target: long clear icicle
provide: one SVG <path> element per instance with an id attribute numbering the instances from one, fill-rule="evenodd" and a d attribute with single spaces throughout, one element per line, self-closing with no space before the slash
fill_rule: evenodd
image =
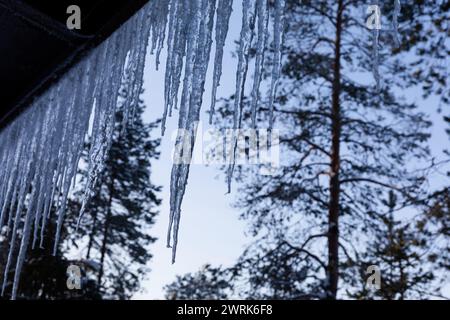
<path id="1" fill-rule="evenodd" d="M 181 74 L 183 66 L 183 59 L 186 53 L 186 38 L 188 29 L 189 15 L 187 14 L 189 2 L 183 0 L 183 1 L 170 1 L 169 19 L 168 48 L 165 78 L 165 96 L 164 109 L 161 127 L 162 136 L 165 132 L 166 117 L 172 115 L 172 109 L 176 108 Z"/>
<path id="2" fill-rule="evenodd" d="M 191 2 L 191 19 L 189 31 L 188 47 L 186 59 L 185 74 L 180 109 L 179 126 L 179 130 L 175 145 L 177 155 L 183 155 L 182 163 L 174 163 L 171 176 L 171 206 L 169 227 L 167 245 L 171 246 L 172 239 L 172 262 L 175 262 L 178 237 L 179 224 L 181 216 L 181 203 L 184 195 L 189 173 L 189 165 L 191 160 L 197 126 L 199 120 L 205 81 L 212 42 L 211 38 L 213 26 L 215 5 L 215 0 L 197 0 Z M 173 231 L 173 237 L 171 240 L 171 231 Z"/>
<path id="3" fill-rule="evenodd" d="M 248 69 L 249 51 L 253 35 L 254 19 L 255 9 L 254 11 L 255 4 L 253 0 L 243 0 L 242 24 L 240 38 L 238 53 L 238 63 L 236 75 L 236 87 L 234 103 L 233 120 L 232 151 L 231 162 L 227 170 L 227 177 L 228 193 L 231 193 L 231 184 L 234 171 L 238 136 L 238 129 L 241 128 L 243 103 L 245 85 Z"/>
<path id="4" fill-rule="evenodd" d="M 224 51 L 223 50 L 227 36 L 228 32 L 229 24 L 230 17 L 232 12 L 233 0 L 219 0 L 218 3 L 216 25 L 215 35 L 216 47 L 214 61 L 213 81 L 212 90 L 209 122 L 211 125 L 213 120 L 215 109 L 216 99 L 217 93 L 217 89 L 220 84 L 220 80 L 222 73 L 222 63 Z"/>
<path id="5" fill-rule="evenodd" d="M 258 22 L 257 23 L 257 44 L 256 48 L 255 69 L 254 81 L 251 95 L 252 99 L 251 104 L 251 111 L 252 127 L 256 129 L 256 121 L 257 109 L 259 101 L 259 89 L 261 85 L 262 75 L 264 64 L 264 54 L 266 50 L 266 45 L 268 34 L 269 11 L 267 7 L 267 0 L 257 0 L 257 4 L 256 6 Z"/>
<path id="6" fill-rule="evenodd" d="M 275 3 L 274 24 L 273 25 L 274 30 L 273 33 L 274 38 L 273 45 L 274 54 L 273 59 L 272 76 L 270 89 L 269 104 L 269 129 L 273 129 L 274 117 L 274 103 L 276 92 L 278 82 L 280 77 L 281 71 L 281 48 L 283 36 L 284 22 L 284 16 L 285 0 L 276 0 Z"/>
<path id="7" fill-rule="evenodd" d="M 372 70 L 373 74 L 376 84 L 376 89 L 378 93 L 381 89 L 381 80 L 379 72 L 379 42 L 380 30 L 376 26 L 372 31 Z M 375 0 L 374 5 L 376 6 L 377 10 L 377 18 L 381 19 L 381 15 L 379 10 L 381 10 L 379 6 L 379 1 Z"/>

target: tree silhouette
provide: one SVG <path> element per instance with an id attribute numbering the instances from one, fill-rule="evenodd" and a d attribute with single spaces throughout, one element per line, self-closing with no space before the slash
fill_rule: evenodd
<path id="1" fill-rule="evenodd" d="M 386 192 L 393 192 L 397 199 L 393 214 L 402 214 L 425 200 L 427 172 L 419 167 L 429 165 L 428 130 L 431 124 L 423 113 L 418 110 L 415 101 L 404 96 L 405 90 L 418 89 L 426 97 L 437 95 L 443 104 L 448 104 L 444 63 L 446 57 L 437 51 L 446 37 L 443 22 L 448 2 L 403 4 L 401 20 L 401 45 L 397 47 L 390 29 L 388 12 L 392 12 L 392 3 L 384 3 L 381 9 L 384 23 L 379 53 L 381 84 L 379 89 L 372 79 L 372 72 L 376 64 L 372 55 L 372 32 L 365 27 L 366 2 L 344 0 L 334 1 L 287 1 L 287 22 L 283 52 L 283 76 L 281 80 L 275 112 L 277 126 L 280 130 L 280 147 L 284 162 L 273 175 L 263 176 L 258 174 L 259 167 L 242 167 L 236 181 L 241 182 L 236 207 L 243 210 L 242 217 L 249 222 L 250 228 L 258 243 L 266 242 L 266 251 L 270 252 L 283 245 L 286 255 L 297 255 L 297 273 L 307 268 L 315 283 L 307 281 L 302 291 L 316 297 L 337 299 L 339 289 L 351 285 L 351 280 L 341 275 L 348 266 L 347 261 L 357 261 L 386 222 L 383 203 Z M 230 123 L 229 101 L 221 109 L 219 124 Z M 249 126 L 250 113 L 244 105 L 245 119 Z M 269 120 L 263 116 L 258 121 L 262 127 Z M 268 111 L 263 100 L 260 105 L 261 112 Z M 404 229 L 402 237 L 416 235 Z M 412 214 L 404 214 L 405 222 Z"/>
<path id="2" fill-rule="evenodd" d="M 198 273 L 191 273 L 181 276 L 177 276 L 175 281 L 164 288 L 166 293 L 166 298 L 172 300 L 184 300 L 188 299 L 197 300 L 204 300 L 225 299 L 229 298 L 232 288 L 232 283 L 230 280 L 230 274 L 228 270 L 223 268 L 216 268 L 207 264 Z"/>
<path id="3" fill-rule="evenodd" d="M 99 178 L 99 182 L 95 188 L 95 195 L 88 203 L 85 216 L 78 232 L 71 232 L 69 237 L 72 243 L 80 247 L 86 260 L 91 260 L 98 263 L 97 284 L 101 289 L 103 296 L 110 299 L 128 299 L 140 288 L 140 282 L 149 270 L 147 264 L 152 256 L 148 248 L 156 239 L 150 235 L 149 231 L 157 213 L 156 209 L 160 202 L 157 194 L 161 188 L 151 183 L 151 160 L 160 156 L 157 150 L 160 140 L 151 138 L 151 131 L 156 127 L 157 123 L 145 124 L 142 119 L 143 108 L 142 101 L 135 109 L 133 124 L 123 130 L 123 115 L 121 107 L 116 114 L 116 122 L 113 140 L 104 171 Z M 77 200 L 82 198 L 84 190 L 80 189 L 74 196 L 70 207 L 72 222 L 74 227 L 81 203 Z M 83 186 L 88 171 L 84 167 L 81 171 L 81 186 Z M 88 156 L 85 152 L 82 158 L 87 162 Z"/>
<path id="4" fill-rule="evenodd" d="M 430 255 L 429 249 L 432 245 L 432 237 L 419 228 L 420 224 L 408 223 L 403 223 L 394 217 L 394 211 L 397 205 L 395 193 L 390 191 L 385 205 L 388 209 L 385 215 L 381 217 L 379 229 L 374 235 L 373 240 L 369 242 L 359 261 L 355 263 L 361 278 L 355 278 L 352 268 L 348 269 L 345 275 L 354 285 L 352 289 L 348 289 L 348 296 L 359 299 L 378 298 L 390 300 L 399 300 L 419 298 L 433 293 L 433 281 L 435 277 L 433 269 L 426 265 L 434 254 L 433 250 Z M 370 265 L 376 266 L 380 273 L 381 279 L 380 288 L 375 289 L 366 287 L 367 271 Z M 353 265 L 353 261 L 348 261 L 349 266 Z M 356 290 L 354 288 L 361 288 Z"/>

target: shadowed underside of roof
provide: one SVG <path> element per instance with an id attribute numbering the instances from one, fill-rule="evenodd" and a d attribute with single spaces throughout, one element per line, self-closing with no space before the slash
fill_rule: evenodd
<path id="1" fill-rule="evenodd" d="M 43 92 L 82 56 L 93 47 L 100 43 L 144 5 L 148 0 L 109 1 L 103 0 L 60 0 L 56 1 L 40 0 L 0 0 L 0 116 L 0 130 L 11 121 L 26 108 L 36 95 Z M 66 21 L 69 16 L 66 12 L 68 7 L 75 4 L 81 8 L 81 30 L 67 30 Z"/>

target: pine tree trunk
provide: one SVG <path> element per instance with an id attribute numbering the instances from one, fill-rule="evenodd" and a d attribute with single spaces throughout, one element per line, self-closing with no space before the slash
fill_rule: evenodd
<path id="1" fill-rule="evenodd" d="M 341 78 L 340 70 L 341 66 L 340 62 L 341 56 L 341 42 L 342 22 L 343 0 L 339 0 L 336 23 L 335 52 L 333 71 L 332 100 L 332 121 L 331 128 L 332 140 L 331 151 L 330 194 L 328 220 L 328 252 L 327 279 L 328 277 L 327 299 L 336 299 L 338 286 L 339 273 L 338 266 L 339 260 L 338 256 L 339 252 L 339 210 L 340 180 L 339 176 L 340 170 L 340 146 L 341 126 L 340 103 L 339 99 L 341 90 L 340 85 Z"/>
<path id="2" fill-rule="evenodd" d="M 90 258 L 90 253 L 92 248 L 95 235 L 97 222 L 97 213 L 94 213 L 94 215 L 91 232 L 89 236 L 88 248 L 87 250 L 86 259 L 89 260 Z"/>
<path id="3" fill-rule="evenodd" d="M 388 253 L 387 257 L 389 266 L 390 279 L 394 279 L 395 257 L 395 248 L 393 224 L 394 219 L 393 214 L 393 208 L 391 208 L 390 211 L 389 215 L 388 230 L 389 237 L 388 242 Z M 390 288 L 387 290 L 388 300 L 394 300 L 395 298 L 395 289 L 393 289 L 391 285 Z"/>
<path id="4" fill-rule="evenodd" d="M 109 188 L 109 196 L 107 212 L 105 219 L 105 222 L 103 232 L 103 239 L 101 248 L 101 252 L 100 267 L 98 278 L 98 286 L 101 286 L 101 283 L 104 272 L 104 261 L 106 253 L 108 238 L 108 234 L 112 212 L 112 201 L 113 197 L 114 181 L 115 181 L 112 177 L 111 180 Z"/>

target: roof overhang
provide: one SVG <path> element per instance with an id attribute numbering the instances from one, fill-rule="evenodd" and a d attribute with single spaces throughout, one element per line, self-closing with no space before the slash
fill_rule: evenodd
<path id="1" fill-rule="evenodd" d="M 149 0 L 128 0 L 124 1 L 98 0 L 0 0 L 0 130 L 24 110 L 34 97 L 44 91 L 87 52 L 107 38 L 115 30 L 127 20 Z M 81 30 L 69 30 L 66 26 L 66 21 L 69 16 L 66 12 L 69 5 L 78 5 L 81 10 Z"/>

